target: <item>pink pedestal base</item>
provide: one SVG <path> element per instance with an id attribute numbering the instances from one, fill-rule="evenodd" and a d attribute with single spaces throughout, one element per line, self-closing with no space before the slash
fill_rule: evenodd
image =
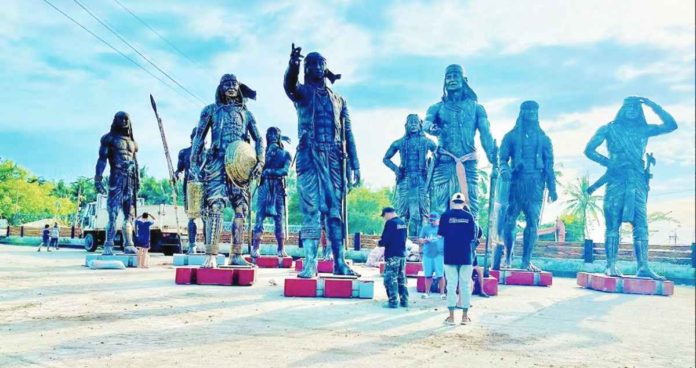
<path id="1" fill-rule="evenodd" d="M 576 278 L 577 284 L 582 287 L 603 292 L 631 294 L 671 296 L 674 292 L 674 286 L 673 282 L 668 280 L 662 281 L 645 278 L 628 276 L 622 277 L 615 277 L 597 273 L 578 272 Z"/>
<path id="2" fill-rule="evenodd" d="M 551 286 L 553 278 L 551 273 L 546 271 L 534 272 L 517 269 L 503 269 L 501 270 L 490 270 L 490 276 L 491 276 L 499 280 L 499 284 L 508 285 L 535 286 Z"/>

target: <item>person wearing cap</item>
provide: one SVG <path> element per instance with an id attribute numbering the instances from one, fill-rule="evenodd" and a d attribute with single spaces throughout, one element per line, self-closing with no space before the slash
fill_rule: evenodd
<path id="1" fill-rule="evenodd" d="M 135 243 L 137 250 L 137 259 L 139 268 L 149 268 L 149 257 L 148 253 L 150 246 L 150 228 L 154 223 L 155 218 L 146 212 L 145 212 L 135 221 L 136 237 Z"/>
<path id="2" fill-rule="evenodd" d="M 406 260 L 405 256 L 407 233 L 407 225 L 396 213 L 393 207 L 385 207 L 382 211 L 381 216 L 385 222 L 384 228 L 380 239 L 378 245 L 385 248 L 384 256 L 385 260 L 384 280 L 384 284 L 389 301 L 385 307 L 392 308 L 397 308 L 399 304 L 403 307 L 408 307 L 408 294 L 405 270 Z"/>
<path id="3" fill-rule="evenodd" d="M 472 270 L 473 247 L 472 243 L 477 240 L 478 228 L 472 214 L 464 209 L 466 197 L 461 193 L 455 193 L 451 199 L 451 209 L 442 214 L 438 230 L 438 235 L 442 236 L 444 241 L 444 268 L 447 285 L 447 304 L 449 311 L 449 315 L 445 321 L 446 324 L 454 325 L 454 311 L 457 307 L 457 295 L 456 291 L 457 285 L 461 301 L 461 308 L 463 312 L 461 324 L 467 324 L 470 320 L 468 313 L 471 296 L 470 285 Z"/>
<path id="4" fill-rule="evenodd" d="M 436 212 L 432 212 L 428 217 L 428 222 L 421 228 L 417 242 L 421 245 L 423 255 L 422 260 L 425 279 L 425 294 L 421 294 L 423 298 L 429 298 L 433 279 L 433 277 L 439 280 L 439 289 L 442 299 L 445 299 L 444 259 L 443 239 L 438 234 L 438 230 L 440 217 Z"/>

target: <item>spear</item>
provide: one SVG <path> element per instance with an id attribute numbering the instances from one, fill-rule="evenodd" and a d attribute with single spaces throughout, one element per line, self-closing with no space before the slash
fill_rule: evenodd
<path id="1" fill-rule="evenodd" d="M 176 177 L 171 158 L 169 151 L 162 120 L 159 115 L 157 110 L 157 106 L 153 96 L 150 93 L 150 99 L 152 107 L 156 117 L 163 145 L 165 156 L 167 162 L 170 179 L 172 198 L 174 208 L 178 243 L 179 245 L 179 251 L 182 252 L 181 235 L 179 227 L 179 219 L 178 214 Z"/>

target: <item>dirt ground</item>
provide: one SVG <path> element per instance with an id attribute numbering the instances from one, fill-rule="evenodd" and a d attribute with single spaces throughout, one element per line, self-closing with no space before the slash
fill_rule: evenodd
<path id="1" fill-rule="evenodd" d="M 573 279 L 556 278 L 551 288 L 501 286 L 499 296 L 487 299 L 473 297 L 472 325 L 451 327 L 442 325 L 447 310 L 440 298 L 423 300 L 415 292 L 415 279 L 410 280 L 411 308 L 394 310 L 382 309 L 386 296 L 377 270 L 357 266 L 364 276 L 375 280 L 375 300 L 303 298 L 283 298 L 282 281 L 293 272 L 280 269 L 260 269 L 254 287 L 175 286 L 172 258 L 153 254 L 151 269 L 91 270 L 83 267 L 85 251 L 66 249 L 50 253 L 36 253 L 33 247 L 0 245 L 0 367 L 212 367 L 220 365 L 244 367 L 331 367 L 338 366 L 371 367 L 464 367 L 473 364 L 485 367 L 695 367 L 695 288 L 678 286 L 673 297 L 614 295 L 577 288 Z"/>

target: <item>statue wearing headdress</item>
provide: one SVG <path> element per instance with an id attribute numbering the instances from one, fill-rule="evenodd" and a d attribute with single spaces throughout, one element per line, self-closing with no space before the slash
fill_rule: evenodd
<path id="1" fill-rule="evenodd" d="M 116 231 L 115 224 L 120 210 L 124 213 L 123 222 L 124 234 L 131 217 L 131 211 L 135 210 L 139 186 L 139 173 L 136 156 L 138 148 L 133 136 L 132 125 L 129 116 L 126 112 L 120 111 L 115 114 L 112 122 L 110 132 L 101 137 L 100 141 L 99 156 L 96 166 L 94 179 L 96 191 L 101 194 L 107 193 L 103 183 L 103 173 L 108 162 L 110 167 L 107 204 L 108 222 L 106 228 L 106 237 L 103 249 L 103 255 L 111 255 Z M 135 249 L 132 244 L 126 244 L 125 253 L 136 253 Z"/>
<path id="2" fill-rule="evenodd" d="M 308 53 L 304 61 L 304 83 L 299 83 L 299 74 L 302 56 L 301 49 L 293 44 L 289 64 L 284 77 L 284 90 L 296 108 L 298 119 L 298 131 L 299 141 L 296 158 L 297 184 L 303 221 L 301 231 L 305 253 L 304 269 L 297 276 L 309 279 L 317 274 L 317 252 L 322 226 L 321 222 L 324 217 L 327 235 L 334 258 L 334 275 L 357 275 L 345 262 L 345 250 L 343 242 L 346 236 L 346 199 L 349 188 L 360 182 L 359 163 L 346 101 L 326 85 L 326 78 L 332 83 L 341 76 L 336 75 L 327 69 L 326 60 L 321 54 L 314 52 Z"/>
<path id="3" fill-rule="evenodd" d="M 435 153 L 438 144 L 424 135 L 422 128 L 422 122 L 417 114 L 408 114 L 405 125 L 406 135 L 392 143 L 385 154 L 382 162 L 396 174 L 396 189 L 395 198 L 397 213 L 403 217 L 409 228 L 409 235 L 417 236 L 425 218 L 429 216 L 429 196 L 427 183 L 428 179 L 428 163 L 430 162 L 429 153 Z M 395 164 L 392 159 L 398 152 L 400 156 L 400 166 Z"/>
<path id="4" fill-rule="evenodd" d="M 503 239 L 506 250 L 505 267 L 510 267 L 513 247 L 515 240 L 515 229 L 520 212 L 524 213 L 525 219 L 525 227 L 523 237 L 523 251 L 521 268 L 530 271 L 537 272 L 541 270 L 531 263 L 532 252 L 537 240 L 537 231 L 544 199 L 544 189 L 548 188 L 549 198 L 553 203 L 557 198 L 554 165 L 553 149 L 551 141 L 540 127 L 538 115 L 539 105 L 534 101 L 526 101 L 521 104 L 520 111 L 514 128 L 504 136 L 500 149 L 500 159 L 501 180 L 509 182 L 509 196 L 507 200 L 508 206 L 504 217 Z"/>
<path id="5" fill-rule="evenodd" d="M 665 279 L 648 268 L 648 242 L 649 238 L 647 218 L 647 199 L 651 177 L 650 168 L 655 162 L 651 154 L 645 155 L 648 138 L 677 130 L 676 120 L 658 104 L 644 97 L 627 97 L 613 122 L 599 128 L 585 147 L 585 156 L 607 168 L 606 173 L 595 183 L 588 188 L 589 193 L 606 184 L 604 199 L 604 211 L 606 231 L 605 246 L 607 261 L 605 273 L 610 276 L 622 276 L 616 265 L 620 241 L 619 230 L 622 223 L 627 222 L 631 224 L 633 229 L 634 250 L 637 263 L 637 276 L 660 280 Z M 642 105 L 648 106 L 661 120 L 663 124 L 647 124 Z M 605 141 L 609 157 L 599 154 L 597 148 Z"/>
<path id="6" fill-rule="evenodd" d="M 291 155 L 284 149 L 283 140 L 289 141 L 289 138 L 282 136 L 279 127 L 269 127 L 266 134 L 266 146 L 265 162 L 260 181 L 257 195 L 255 224 L 252 236 L 252 258 L 259 257 L 259 247 L 263 230 L 263 222 L 266 217 L 271 217 L 274 222 L 277 247 L 277 256 L 282 257 L 288 257 L 284 250 L 285 234 L 285 222 L 287 205 L 286 200 L 286 179 L 291 162 Z"/>
<path id="7" fill-rule="evenodd" d="M 431 188 L 431 209 L 436 212 L 441 213 L 446 209 L 450 198 L 455 193 L 460 192 L 464 194 L 468 207 L 476 217 L 479 207 L 477 192 L 478 177 L 477 168 L 477 156 L 474 139 L 477 131 L 480 135 L 480 140 L 489 162 L 493 163 L 496 158 L 493 139 L 490 132 L 489 123 L 485 109 L 477 101 L 477 95 L 469 86 L 462 67 L 458 65 L 451 65 L 446 68 L 442 100 L 429 108 L 425 117 L 424 128 L 426 132 L 438 137 L 438 149 L 430 184 Z"/>
<path id="8" fill-rule="evenodd" d="M 204 223 L 206 258 L 203 267 L 215 268 L 222 226 L 224 208 L 230 206 L 234 209 L 234 217 L 232 229 L 232 244 L 229 261 L 231 265 L 250 265 L 242 256 L 242 247 L 245 219 L 249 204 L 249 193 L 248 186 L 252 179 L 258 176 L 264 163 L 264 146 L 252 114 L 246 107 L 247 98 L 255 99 L 256 93 L 231 74 L 224 74 L 221 79 L 216 92 L 216 102 L 203 108 L 192 144 L 190 161 L 191 178 L 188 184 L 188 196 L 199 195 L 203 197 L 200 201 L 194 200 L 188 202 L 201 202 L 201 213 Z M 211 138 L 210 150 L 204 151 L 205 138 L 209 131 Z M 250 146 L 251 139 L 255 142 L 255 149 Z M 199 209 L 188 207 L 187 211 L 195 211 Z M 202 184 L 203 189 L 197 188 Z"/>

